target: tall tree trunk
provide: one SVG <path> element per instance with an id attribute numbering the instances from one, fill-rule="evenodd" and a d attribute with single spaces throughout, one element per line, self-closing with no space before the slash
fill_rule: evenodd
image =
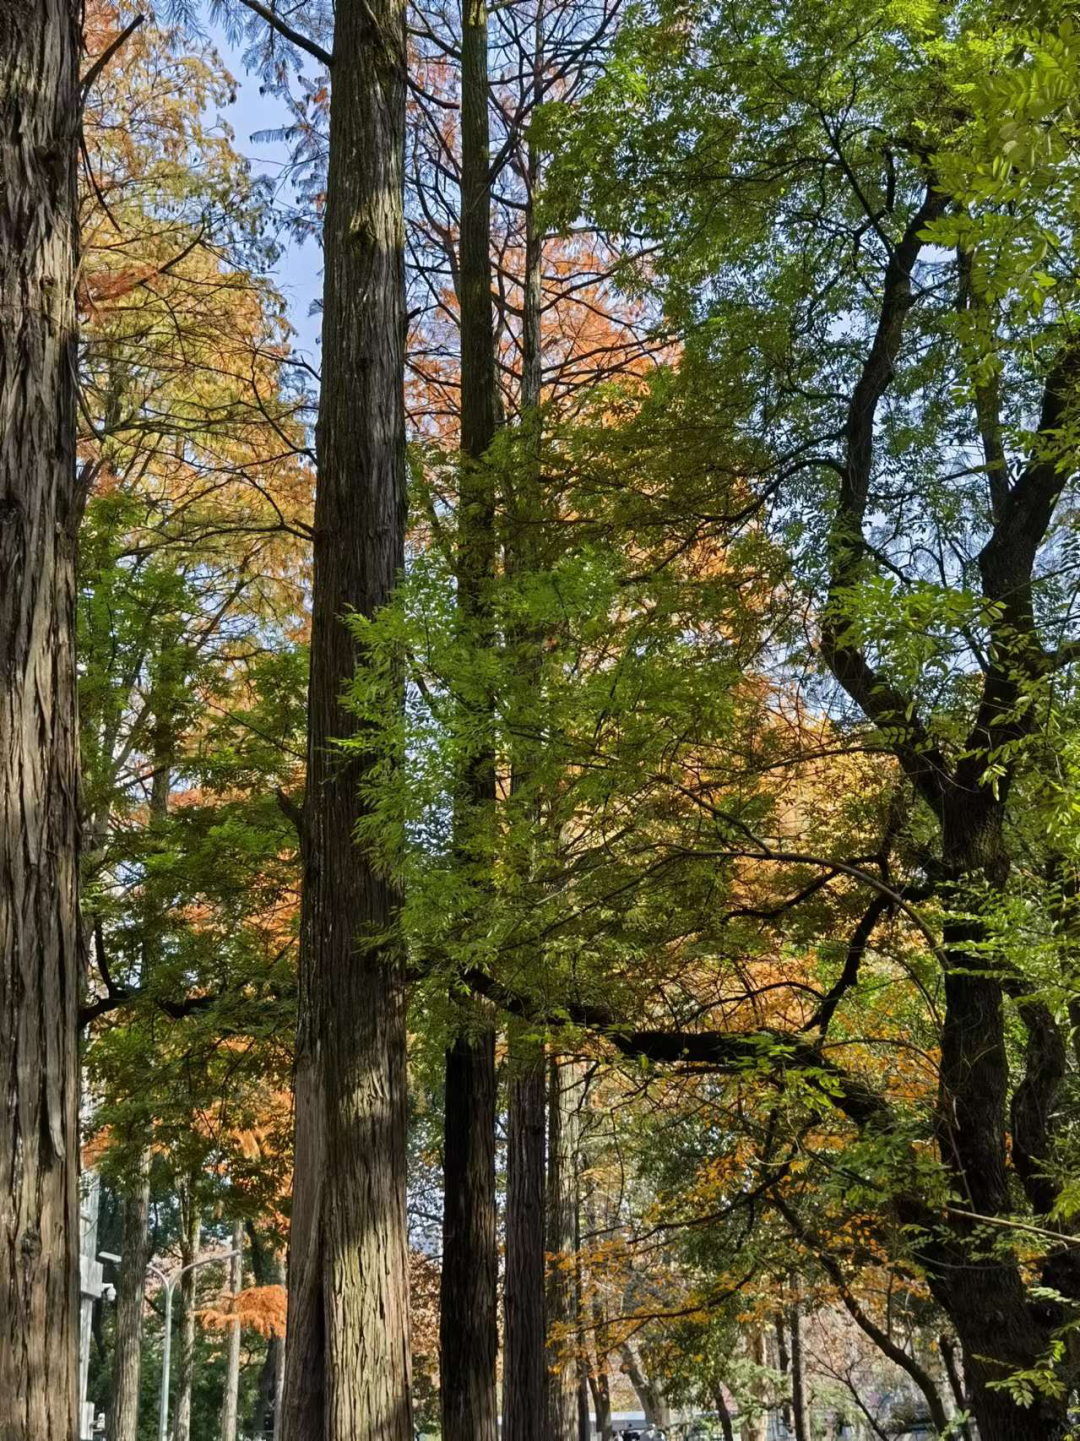
<path id="1" fill-rule="evenodd" d="M 557 1333 L 551 1337 L 547 1393 L 547 1430 L 552 1441 L 573 1441 L 576 1425 L 577 1368 L 571 1358 L 579 1317 L 580 1300 L 574 1256 L 577 1250 L 578 1210 L 578 1153 L 580 1130 L 578 1109 L 581 1101 L 581 1065 L 552 1055 L 548 1067 L 548 1169 L 546 1203 L 546 1247 L 550 1258 L 547 1282 L 547 1323 Z"/>
<path id="2" fill-rule="evenodd" d="M 150 1199 L 149 1152 L 143 1152 L 137 1188 L 122 1200 L 121 1268 L 116 1307 L 112 1391 L 108 1428 L 109 1441 L 136 1441 L 141 1372 L 141 1353 L 147 1267 L 150 1257 Z"/>
<path id="3" fill-rule="evenodd" d="M 0 1435 L 9 1441 L 68 1441 L 76 1434 L 79 1283 L 77 1018 L 81 951 L 77 916 L 78 770 L 74 643 L 75 550 L 82 495 L 75 471 L 76 273 L 75 165 L 79 117 L 78 70 L 80 6 L 72 0 L 11 0 L 0 8 L 0 1076 Z"/>
<path id="4" fill-rule="evenodd" d="M 801 1310 L 797 1298 L 790 1307 L 788 1313 L 788 1325 L 790 1341 L 791 1383 L 791 1410 L 795 1441 L 809 1441 L 811 1436 L 804 1359 Z"/>
<path id="5" fill-rule="evenodd" d="M 545 1163 L 546 1079 L 543 1048 L 517 1025 L 510 1031 L 510 1054 L 504 1306 L 502 1441 L 540 1441 L 545 1434 L 546 1350 L 545 1280 Z"/>
<path id="6" fill-rule="evenodd" d="M 467 1017 L 446 1056 L 445 1089 L 443 1265 L 441 1287 L 440 1350 L 442 1441 L 496 1441 L 497 1263 L 495 1212 L 495 1036 L 487 1011 L 479 1007 L 471 1026 Z M 496 571 L 494 483 L 482 460 L 494 437 L 498 415 L 491 297 L 487 18 L 484 0 L 464 0 L 462 15 L 462 143 L 459 287 L 461 374 L 461 469 L 458 522 L 457 595 L 461 627 L 472 645 L 481 650 L 492 643 L 489 591 Z M 455 845 L 466 863 L 482 868 L 494 822 L 496 782 L 493 746 L 486 736 L 467 764 L 455 826 Z M 480 696 L 475 703 L 490 716 L 492 699 Z"/>
<path id="7" fill-rule="evenodd" d="M 230 1324 L 226 1374 L 222 1410 L 221 1441 L 236 1441 L 238 1418 L 238 1401 L 240 1369 L 241 1332 L 240 1321 L 238 1316 Z M 239 1296 L 243 1283 L 243 1254 L 244 1228 L 242 1222 L 237 1222 L 234 1226 L 232 1245 L 237 1254 L 232 1257 L 230 1268 L 230 1291 L 233 1297 Z"/>
<path id="8" fill-rule="evenodd" d="M 398 908 L 394 886 L 353 839 L 363 811 L 359 785 L 370 760 L 360 749 L 343 756 L 334 742 L 358 731 L 342 693 L 364 657 L 345 619 L 351 610 L 369 617 L 389 600 L 403 563 L 405 514 L 403 157 L 406 80 L 404 0 L 337 0 L 335 23 L 324 246 L 323 369 L 318 423 L 307 786 L 302 822 L 304 870 L 296 1088 L 296 1162 L 289 1268 L 290 1322 L 281 1426 L 282 1441 L 412 1441 L 406 1207 L 406 1023 L 403 955 L 396 940 L 386 940 Z"/>
<path id="9" fill-rule="evenodd" d="M 191 1441 L 191 1407 L 194 1372 L 198 1269 L 190 1269 L 180 1278 L 180 1303 L 179 1338 L 175 1409 L 172 1433 L 173 1441 Z M 195 1186 L 191 1185 L 182 1199 L 183 1227 L 181 1242 L 181 1265 L 188 1268 L 198 1258 L 202 1227 Z"/>
<path id="10" fill-rule="evenodd" d="M 496 1095 L 494 1029 L 485 1023 L 477 1035 L 460 1034 L 447 1054 L 445 1103 L 443 1259 L 440 1305 L 440 1362 L 442 1434 L 446 1441 L 495 1441 L 497 1426 L 495 1379 L 497 1332 L 496 1309 L 497 1265 L 494 1187 Z"/>

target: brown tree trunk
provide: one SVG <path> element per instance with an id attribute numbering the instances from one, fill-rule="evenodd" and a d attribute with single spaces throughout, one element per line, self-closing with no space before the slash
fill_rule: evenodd
<path id="1" fill-rule="evenodd" d="M 141 1352 L 147 1268 L 151 1246 L 149 1227 L 150 1203 L 149 1152 L 141 1157 L 139 1182 L 136 1189 L 122 1200 L 121 1268 L 116 1307 L 112 1392 L 108 1429 L 109 1441 L 136 1441 L 141 1371 Z"/>
<path id="2" fill-rule="evenodd" d="M 734 1434 L 731 1414 L 722 1387 L 717 1386 L 713 1396 L 714 1402 L 721 1428 L 724 1441 L 734 1441 Z"/>
<path id="3" fill-rule="evenodd" d="M 595 1429 L 602 1441 L 611 1441 L 612 1429 L 610 1391 L 610 1381 L 606 1371 L 597 1370 L 589 1373 L 588 1382 L 592 1398 L 595 1423 Z"/>
<path id="4" fill-rule="evenodd" d="M 241 1330 L 239 1316 L 230 1324 L 226 1372 L 222 1410 L 221 1441 L 236 1441 L 238 1418 L 238 1399 L 240 1371 Z M 237 1254 L 231 1259 L 229 1285 L 233 1297 L 238 1296 L 243 1284 L 243 1253 L 244 1230 L 242 1222 L 237 1222 L 234 1227 L 232 1245 Z"/>
<path id="5" fill-rule="evenodd" d="M 494 1028 L 483 1009 L 470 1030 L 468 1017 L 446 1056 L 445 1091 L 443 1267 L 441 1285 L 440 1350 L 442 1441 L 496 1441 L 497 1251 L 495 1216 L 495 1145 L 496 1097 Z M 481 461 L 494 436 L 498 417 L 491 293 L 487 19 L 484 0 L 465 0 L 462 12 L 462 150 L 460 239 L 458 268 L 461 366 L 461 471 L 458 516 L 457 595 L 461 627 L 469 642 L 480 650 L 492 643 L 489 591 L 494 578 L 496 549 L 493 481 Z M 497 797 L 493 743 L 485 736 L 467 763 L 460 808 L 455 816 L 455 847 L 467 862 L 483 867 Z M 492 715 L 491 697 L 476 697 L 474 704 L 485 714 Z"/>
<path id="6" fill-rule="evenodd" d="M 340 0 L 336 5 L 324 242 L 323 370 L 318 424 L 307 787 L 302 826 L 304 870 L 296 1090 L 296 1162 L 289 1268 L 290 1323 L 281 1422 L 282 1441 L 412 1441 L 406 1208 L 406 1032 L 403 955 L 390 932 L 398 906 L 395 888 L 354 839 L 363 810 L 359 784 L 370 761 L 359 748 L 344 756 L 335 743 L 358 732 L 342 693 L 364 657 L 345 619 L 351 610 L 369 617 L 390 599 L 403 559 L 405 513 L 403 159 L 406 90 L 403 0 Z"/>
<path id="7" fill-rule="evenodd" d="M 551 1339 L 547 1368 L 547 1432 L 552 1441 L 573 1441 L 576 1425 L 578 1370 L 572 1358 L 580 1305 L 574 1256 L 577 1249 L 579 1108 L 581 1098 L 580 1065 L 551 1055 L 548 1066 L 548 1169 L 546 1195 L 546 1247 L 549 1257 L 546 1307 L 548 1328 L 558 1332 Z"/>
<path id="8" fill-rule="evenodd" d="M 9 1441 L 68 1441 L 76 1434 L 79 1247 L 77 1014 L 80 982 L 80 943 L 77 919 L 78 769 L 74 644 L 75 545 L 82 500 L 75 470 L 76 272 L 75 170 L 78 123 L 79 5 L 70 0 L 10 0 L 0 7 L 0 1076 L 0 1435 Z"/>
<path id="9" fill-rule="evenodd" d="M 460 1034 L 447 1054 L 445 1103 L 443 1257 L 440 1305 L 440 1364 L 442 1432 L 445 1441 L 495 1441 L 498 1426 L 495 1380 L 497 1333 L 497 1265 L 495 1199 L 495 1125 L 496 1115 L 495 1032 L 485 1023 L 477 1035 Z"/>
<path id="10" fill-rule="evenodd" d="M 194 1364 L 198 1269 L 190 1269 L 181 1277 L 179 1290 L 180 1308 L 178 1357 L 175 1406 L 172 1433 L 173 1441 L 191 1441 L 191 1406 Z M 198 1257 L 201 1235 L 201 1218 L 193 1185 L 182 1199 L 183 1229 L 180 1249 L 182 1266 L 189 1268 Z"/>
<path id="11" fill-rule="evenodd" d="M 795 1441 L 810 1441 L 809 1407 L 806 1383 L 802 1337 L 802 1318 L 799 1305 L 797 1301 L 790 1306 L 788 1313 L 788 1327 L 790 1342 L 791 1386 L 791 1406 L 793 1429 Z"/>
<path id="12" fill-rule="evenodd" d="M 510 1029 L 510 1055 L 504 1305 L 502 1441 L 540 1441 L 545 1434 L 546 1348 L 545 1282 L 545 1163 L 546 1079 L 543 1048 L 522 1033 L 520 1026 Z"/>

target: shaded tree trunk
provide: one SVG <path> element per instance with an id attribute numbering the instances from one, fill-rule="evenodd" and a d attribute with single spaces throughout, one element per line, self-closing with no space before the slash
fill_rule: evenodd
<path id="1" fill-rule="evenodd" d="M 807 1392 L 802 1339 L 802 1318 L 799 1304 L 796 1300 L 790 1307 L 788 1313 L 788 1326 L 790 1341 L 791 1383 L 791 1412 L 795 1441 L 810 1441 L 809 1401 Z"/>
<path id="2" fill-rule="evenodd" d="M 724 1441 L 734 1441 L 734 1434 L 731 1414 L 722 1388 L 717 1386 L 713 1394 L 714 1406 L 716 1410 L 720 1424 Z"/>
<path id="3" fill-rule="evenodd" d="M 145 1151 L 141 1159 L 138 1187 L 122 1199 L 121 1267 L 116 1306 L 114 1353 L 112 1373 L 112 1395 L 108 1427 L 109 1441 L 136 1441 L 141 1372 L 141 1353 L 147 1267 L 151 1248 L 149 1225 L 150 1203 L 149 1153 Z"/>
<path id="4" fill-rule="evenodd" d="M 83 497 L 75 466 L 76 322 L 74 292 L 77 257 L 75 171 L 79 117 L 78 72 L 80 6 L 71 0 L 11 0 L 0 8 L 0 870 L 0 1296 L 0 1435 L 11 1441 L 69 1441 L 76 1433 L 79 1246 L 77 1013 L 81 975 L 77 896 L 78 848 L 78 761 L 74 642 L 75 548 Z"/>
<path id="5" fill-rule="evenodd" d="M 472 1018 L 462 1017 L 462 1028 L 446 1054 L 445 1087 L 443 1268 L 441 1281 L 440 1354 L 442 1441 L 496 1441 L 497 1249 L 495 1214 L 495 1034 L 488 1012 L 481 1008 Z M 489 589 L 494 577 L 496 552 L 494 486 L 481 461 L 494 436 L 498 417 L 491 292 L 487 17 L 484 0 L 465 0 L 462 9 L 461 133 L 462 137 L 460 238 L 458 271 L 461 367 L 461 467 L 458 511 L 457 598 L 460 626 L 471 644 L 481 650 L 493 642 Z M 483 866 L 496 800 L 495 758 L 491 738 L 485 735 L 466 764 L 455 822 L 455 848 L 464 861 Z M 479 714 L 492 715 L 492 697 L 476 696 L 473 703 Z"/>
<path id="6" fill-rule="evenodd" d="M 241 1328 L 238 1316 L 230 1325 L 225 1382 L 222 1408 L 221 1441 L 236 1441 L 238 1418 L 238 1399 L 240 1371 Z M 229 1285 L 232 1296 L 236 1297 L 243 1287 L 243 1252 L 244 1230 L 242 1222 L 237 1222 L 234 1227 L 232 1245 L 237 1254 L 231 1259 Z"/>
<path id="7" fill-rule="evenodd" d="M 180 1280 L 179 1336 L 176 1395 L 172 1433 L 173 1441 L 191 1441 L 191 1404 L 193 1383 L 198 1270 L 187 1270 Z M 188 1268 L 198 1256 L 201 1236 L 201 1219 L 193 1185 L 182 1200 L 183 1230 L 181 1238 L 181 1265 Z"/>
<path id="8" fill-rule="evenodd" d="M 774 1324 L 777 1361 L 777 1368 L 783 1380 L 785 1391 L 781 1404 L 781 1418 L 786 1432 L 792 1433 L 792 1394 L 793 1390 L 791 1368 L 791 1356 L 788 1348 L 784 1317 L 782 1312 L 777 1312 Z"/>
<path id="9" fill-rule="evenodd" d="M 496 1306 L 497 1270 L 495 1199 L 495 1129 L 496 1111 L 495 1032 L 487 1023 L 474 1035 L 462 1033 L 447 1054 L 444 1145 L 444 1173 L 443 1264 L 440 1293 L 440 1360 L 442 1435 L 448 1441 L 495 1441 L 497 1426 L 495 1380 L 497 1333 Z"/>
<path id="10" fill-rule="evenodd" d="M 406 90 L 403 0 L 340 0 L 336 5 L 324 241 L 323 367 L 318 421 L 307 787 L 301 827 L 304 871 L 296 1080 L 296 1161 L 288 1279 L 290 1324 L 280 1420 L 282 1441 L 412 1441 L 405 1188 L 406 1150 L 405 990 L 402 952 L 391 933 L 398 905 L 394 886 L 353 839 L 363 811 L 359 785 L 370 759 L 359 746 L 344 756 L 334 742 L 358 733 L 342 694 L 364 657 L 344 618 L 351 609 L 368 617 L 388 601 L 403 563 L 405 517 L 403 159 Z"/>
<path id="11" fill-rule="evenodd" d="M 766 1441 L 768 1422 L 767 1402 L 768 1396 L 767 1385 L 763 1376 L 759 1375 L 752 1379 L 748 1387 L 749 1396 L 754 1408 L 752 1414 L 748 1405 L 745 1417 L 740 1406 L 740 1423 L 741 1441 Z M 764 1368 L 767 1364 L 767 1354 L 764 1330 L 758 1326 L 753 1326 L 748 1330 L 746 1339 L 748 1357 L 755 1367 Z"/>
<path id="12" fill-rule="evenodd" d="M 522 1035 L 520 1025 L 510 1028 L 510 1053 L 504 1305 L 502 1441 L 540 1441 L 545 1434 L 546 1330 L 545 1299 L 545 1163 L 546 1080 L 543 1048 L 530 1038 Z"/>

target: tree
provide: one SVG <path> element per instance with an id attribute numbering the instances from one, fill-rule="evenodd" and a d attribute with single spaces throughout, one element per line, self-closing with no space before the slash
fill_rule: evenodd
<path id="1" fill-rule="evenodd" d="M 0 611 L 0 669 L 4 675 L 0 717 L 0 795 L 3 811 L 0 851 L 0 1033 L 4 1055 L 3 1107 L 6 1119 L 0 1144 L 0 1188 L 4 1212 L 0 1291 L 0 1430 L 19 1441 L 65 1441 L 75 1434 L 78 1222 L 77 1019 L 81 971 L 78 917 L 78 775 L 74 640 L 75 546 L 87 479 L 75 467 L 75 281 L 77 257 L 75 174 L 80 101 L 78 9 L 62 0 L 42 0 L 8 9 L 0 22 L 0 140 L 3 200 L 0 204 L 0 411 L 4 423 L 0 449 L 0 561 L 5 579 Z"/>
<path id="2" fill-rule="evenodd" d="M 335 19 L 325 228 L 324 360 L 318 426 L 308 759 L 302 840 L 304 875 L 297 1058 L 296 1163 L 289 1265 L 290 1329 L 287 1351 L 282 1441 L 351 1441 L 358 1433 L 400 1441 L 411 1438 L 408 1325 L 408 1267 L 405 1199 L 406 1134 L 404 958 L 392 933 L 396 888 L 354 844 L 365 763 L 363 752 L 344 757 L 333 747 L 357 729 L 341 693 L 363 658 L 346 623 L 348 611 L 367 617 L 388 600 L 404 560 L 404 301 L 402 191 L 405 84 L 404 7 L 395 0 L 339 5 Z"/>

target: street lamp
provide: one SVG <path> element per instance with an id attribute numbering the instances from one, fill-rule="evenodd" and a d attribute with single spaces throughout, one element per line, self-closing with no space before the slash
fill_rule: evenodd
<path id="1" fill-rule="evenodd" d="M 234 1249 L 227 1252 L 199 1258 L 176 1272 L 170 1280 L 154 1263 L 148 1263 L 147 1268 L 159 1278 L 165 1294 L 164 1337 L 159 1417 L 159 1441 L 167 1441 L 171 1350 L 171 1331 L 172 1299 L 175 1286 L 186 1272 L 210 1263 L 227 1261 L 241 1253 Z"/>

